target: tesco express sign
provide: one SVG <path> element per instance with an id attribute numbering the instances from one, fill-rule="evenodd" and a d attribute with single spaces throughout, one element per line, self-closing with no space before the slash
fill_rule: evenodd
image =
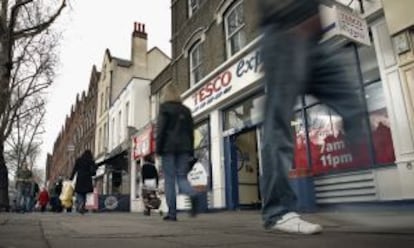
<path id="1" fill-rule="evenodd" d="M 258 49 L 256 49 L 251 52 L 215 76 L 210 80 L 206 82 L 188 97 L 184 100 L 184 104 L 191 109 L 193 115 L 197 115 L 208 108 L 221 102 L 251 84 L 257 81 L 262 75 L 262 65 L 260 57 L 260 53 Z"/>

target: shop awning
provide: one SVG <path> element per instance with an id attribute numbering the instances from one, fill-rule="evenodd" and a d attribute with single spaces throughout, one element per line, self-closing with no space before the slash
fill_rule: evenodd
<path id="1" fill-rule="evenodd" d="M 128 151 L 126 150 L 120 152 L 110 156 L 102 161 L 102 162 L 97 163 L 97 166 L 105 165 L 109 165 L 112 169 L 117 170 L 123 170 L 128 171 Z"/>

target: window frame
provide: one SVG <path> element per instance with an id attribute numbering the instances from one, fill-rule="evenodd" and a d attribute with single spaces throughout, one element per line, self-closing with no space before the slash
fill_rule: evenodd
<path id="1" fill-rule="evenodd" d="M 188 17 L 191 18 L 194 14 L 195 13 L 200 9 L 201 1 L 199 0 L 189 0 L 187 1 L 188 11 Z M 193 8 L 192 3 L 192 1 L 195 1 L 196 3 Z"/>
<path id="2" fill-rule="evenodd" d="M 101 92 L 100 97 L 100 116 L 102 116 L 104 112 L 104 107 L 105 109 L 104 105 L 105 103 L 104 92 Z"/>
<path id="3" fill-rule="evenodd" d="M 207 165 L 208 167 L 208 183 L 207 187 L 208 191 L 211 191 L 213 186 L 213 181 L 212 176 L 213 178 L 212 169 L 212 165 L 211 148 L 212 144 L 211 137 L 211 129 L 210 118 L 206 118 L 199 121 L 195 122 L 194 127 L 194 133 L 197 128 L 198 128 L 204 125 L 206 126 L 207 130 L 207 136 L 206 134 L 207 141 L 205 144 L 198 147 L 194 147 L 194 154 L 197 154 L 197 152 L 203 150 L 207 150 L 208 154 L 208 160 L 209 164 Z"/>
<path id="4" fill-rule="evenodd" d="M 129 119 L 130 106 L 130 102 L 128 100 L 125 105 L 125 110 L 124 114 L 125 126 L 124 128 L 126 136 L 128 135 L 128 128 L 130 120 Z"/>
<path id="5" fill-rule="evenodd" d="M 246 25 L 245 21 L 244 20 L 245 14 L 244 16 L 243 1 L 241 0 L 229 7 L 224 16 L 224 28 L 225 32 L 226 50 L 227 57 L 231 57 L 232 56 L 241 50 L 246 44 L 246 40 L 245 33 L 243 33 L 244 37 L 244 44 L 241 45 L 239 50 L 232 53 L 232 46 L 231 44 L 232 38 L 241 33 Z M 242 24 L 238 27 L 230 34 L 229 33 L 229 17 L 230 17 L 232 13 L 237 13 L 235 12 L 237 8 L 241 8 L 243 12 L 242 15 L 243 20 L 243 24 Z"/>
<path id="6" fill-rule="evenodd" d="M 199 82 L 201 81 L 202 77 L 202 45 L 201 47 L 202 43 L 201 40 L 197 40 L 190 49 L 189 52 L 189 63 L 190 81 L 190 85 L 191 87 L 195 85 Z M 198 51 L 199 63 L 196 65 L 193 64 L 193 53 L 194 55 L 196 51 Z M 200 70 L 200 78 L 196 81 L 194 72 L 197 70 Z"/>
<path id="7" fill-rule="evenodd" d="M 122 129 L 123 131 L 122 124 L 122 110 L 119 110 L 118 114 L 118 118 L 117 122 L 118 120 L 117 126 L 118 124 L 118 129 L 119 131 L 117 133 L 117 145 L 121 144 L 123 136 L 122 138 Z"/>

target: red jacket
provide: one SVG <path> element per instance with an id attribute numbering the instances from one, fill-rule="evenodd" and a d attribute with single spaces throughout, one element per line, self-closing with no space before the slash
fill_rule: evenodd
<path id="1" fill-rule="evenodd" d="M 49 201 L 49 195 L 47 191 L 48 190 L 42 190 L 39 195 L 39 196 L 38 200 L 40 205 L 43 206 L 47 205 Z"/>

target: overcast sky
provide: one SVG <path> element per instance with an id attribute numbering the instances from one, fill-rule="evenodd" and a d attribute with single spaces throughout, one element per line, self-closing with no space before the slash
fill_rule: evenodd
<path id="1" fill-rule="evenodd" d="M 43 139 L 42 153 L 36 166 L 44 169 L 47 153 L 52 153 L 54 143 L 66 117 L 70 112 L 71 105 L 75 103 L 76 94 L 88 89 L 91 70 L 94 64 L 100 72 L 103 59 L 104 52 L 107 47 L 113 56 L 121 58 L 130 59 L 131 34 L 133 30 L 133 22 L 145 23 L 148 36 L 148 49 L 157 46 L 170 57 L 171 51 L 170 45 L 171 27 L 170 0 L 71 0 L 71 9 L 66 9 L 65 16 L 58 21 L 57 27 L 64 30 L 64 38 L 62 42 L 60 58 L 61 62 L 54 85 L 50 88 L 45 125 L 46 133 Z"/>

